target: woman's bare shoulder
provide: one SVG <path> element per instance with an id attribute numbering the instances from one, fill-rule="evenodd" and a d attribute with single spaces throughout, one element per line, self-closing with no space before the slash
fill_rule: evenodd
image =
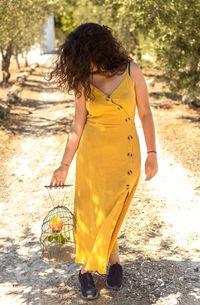
<path id="1" fill-rule="evenodd" d="M 83 88 L 79 88 L 81 92 L 81 94 L 76 93 L 75 96 L 75 114 L 74 119 L 77 124 L 81 124 L 83 126 L 85 124 L 87 115 L 86 101 L 85 99 L 84 92 Z"/>
<path id="2" fill-rule="evenodd" d="M 130 75 L 135 85 L 140 82 L 144 80 L 143 74 L 141 69 L 140 67 L 136 62 L 132 60 L 130 64 Z"/>

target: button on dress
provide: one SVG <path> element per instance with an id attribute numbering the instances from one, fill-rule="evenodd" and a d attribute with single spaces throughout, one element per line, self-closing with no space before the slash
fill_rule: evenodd
<path id="1" fill-rule="evenodd" d="M 91 84 L 91 87 L 95 95 L 95 100 L 86 99 L 86 107 L 88 112 L 86 121 L 77 151 L 76 160 L 75 186 L 74 201 L 74 209 L 73 213 L 76 221 L 74 228 L 74 235 L 76 252 L 75 257 L 75 263 L 86 264 L 85 269 L 93 271 L 97 271 L 102 274 L 106 274 L 108 264 L 110 255 L 119 252 L 117 236 L 130 204 L 138 184 L 141 172 L 141 160 L 140 145 L 135 123 L 136 97 L 134 84 L 128 72 L 128 66 L 126 76 L 110 96 Z"/>

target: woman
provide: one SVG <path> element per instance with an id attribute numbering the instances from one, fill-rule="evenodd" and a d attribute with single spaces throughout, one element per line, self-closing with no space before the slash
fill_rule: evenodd
<path id="1" fill-rule="evenodd" d="M 68 173 L 69 167 L 77 149 L 74 206 L 74 214 L 76 221 L 76 228 L 74 232 L 76 244 L 76 255 L 75 262 L 83 264 L 78 276 L 83 299 L 96 299 L 99 295 L 92 276 L 92 270 L 106 275 L 108 262 L 110 264 L 106 284 L 109 289 L 120 289 L 122 285 L 122 267 L 120 263 L 117 235 L 134 194 L 140 177 L 141 165 L 140 145 L 134 121 L 136 105 L 143 128 L 147 150 L 147 156 L 145 166 L 146 180 L 150 180 L 158 171 L 154 124 L 149 104 L 147 87 L 142 73 L 139 67 L 128 54 L 121 44 L 113 36 L 110 28 L 93 23 L 86 23 L 81 25 L 69 34 L 64 44 L 60 47 L 55 68 L 51 73 L 51 78 L 55 77 L 60 87 L 75 92 L 75 115 L 68 138 L 64 154 L 59 168 L 54 171 L 50 185 L 60 187 L 64 184 Z"/>

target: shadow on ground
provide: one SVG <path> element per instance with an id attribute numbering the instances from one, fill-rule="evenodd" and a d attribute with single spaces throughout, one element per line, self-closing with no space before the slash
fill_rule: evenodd
<path id="1" fill-rule="evenodd" d="M 6 295 L 18 297 L 21 303 L 28 304 L 83 304 L 79 296 L 80 292 L 78 284 L 78 272 L 80 268 L 79 264 L 72 263 L 59 265 L 49 264 L 42 259 L 38 238 L 32 233 L 29 227 L 25 227 L 18 244 L 13 237 L 1 238 L 1 253 L 0 276 L 0 283 L 7 287 Z M 132 261 L 125 259 L 123 265 L 123 288 L 119 291 L 108 290 L 105 285 L 106 275 L 93 273 L 95 282 L 100 292 L 100 297 L 94 304 L 132 304 L 141 305 L 157 304 L 156 302 L 172 295 L 177 296 L 177 301 L 180 304 L 199 304 L 197 297 L 193 295 L 200 286 L 199 277 L 200 263 L 191 261 L 187 259 L 177 261 L 164 259 L 156 260 L 149 258 L 145 258 L 144 253 L 137 253 L 131 248 L 120 246 L 120 253 L 125 256 L 132 251 L 136 258 Z M 186 300 L 190 300 L 190 303 L 185 303 Z"/>

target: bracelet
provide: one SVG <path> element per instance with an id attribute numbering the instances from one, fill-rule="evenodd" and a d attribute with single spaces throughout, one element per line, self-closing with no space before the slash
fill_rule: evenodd
<path id="1" fill-rule="evenodd" d="M 60 164 L 62 164 L 66 166 L 70 166 L 70 164 L 60 162 L 62 163 Z"/>
<path id="2" fill-rule="evenodd" d="M 157 154 L 157 151 L 152 151 L 154 150 L 146 152 L 149 153 L 153 152 Z"/>

